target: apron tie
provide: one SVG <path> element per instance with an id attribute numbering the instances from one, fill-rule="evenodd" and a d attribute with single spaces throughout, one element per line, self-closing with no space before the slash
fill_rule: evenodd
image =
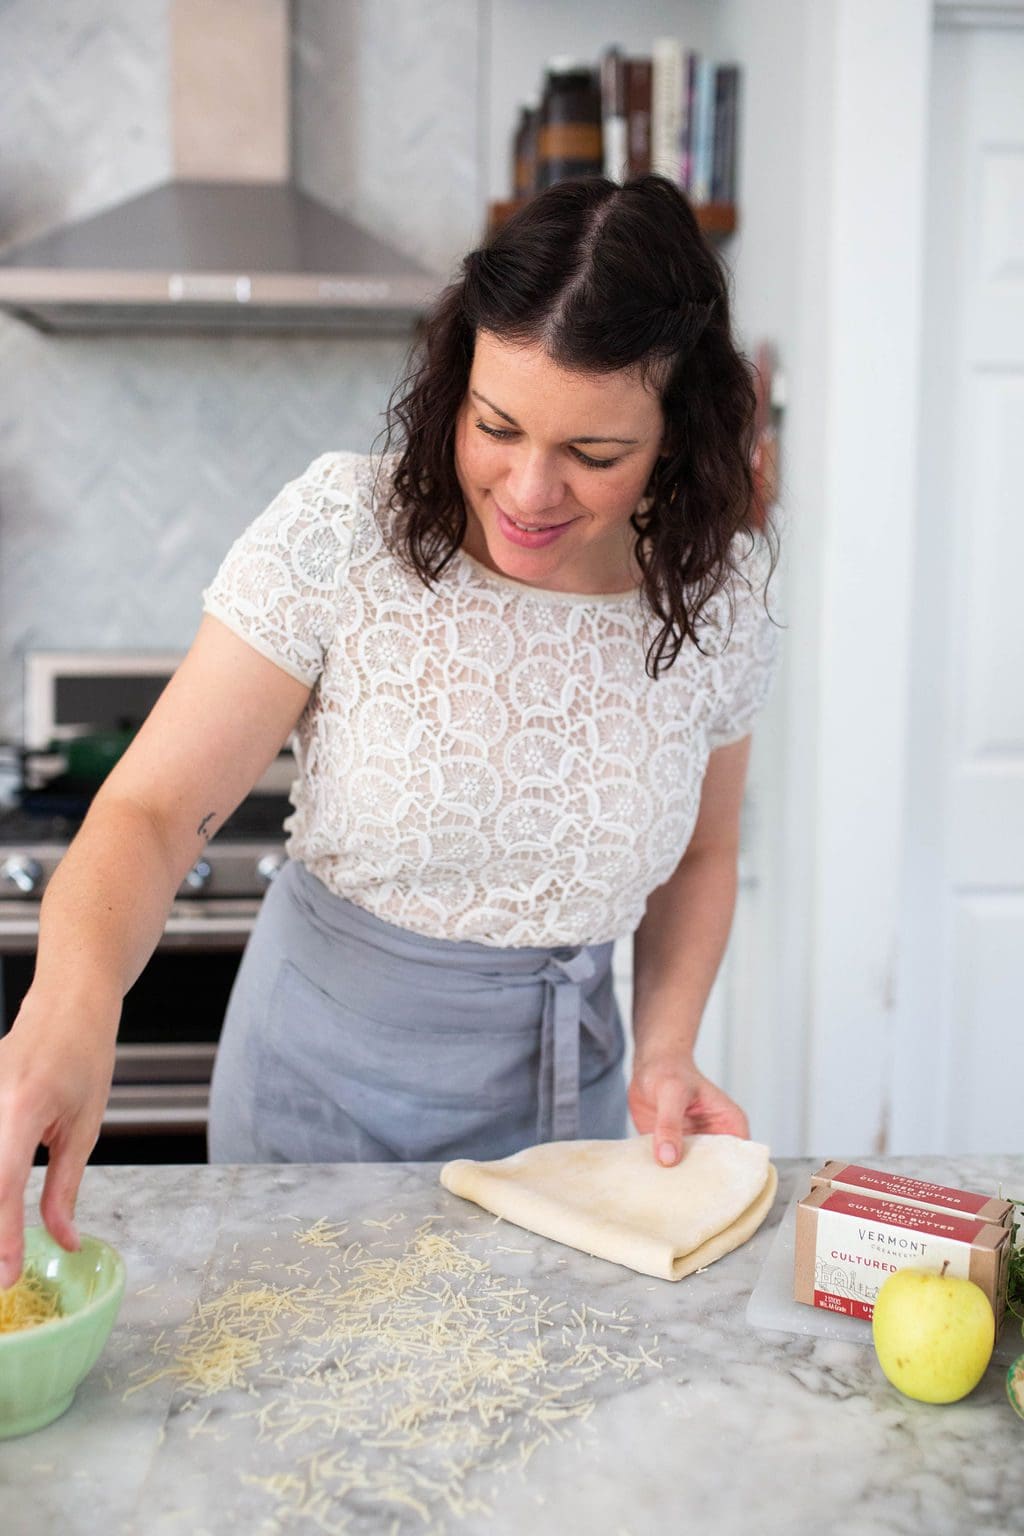
<path id="1" fill-rule="evenodd" d="M 581 985 L 595 974 L 595 962 L 586 946 L 552 955 L 539 975 L 546 987 L 542 1018 L 538 1105 L 537 1137 L 539 1142 L 577 1139 L 579 1135 L 580 1031 L 583 1026 L 599 1041 L 606 1031 L 603 1022 L 583 996 Z"/>

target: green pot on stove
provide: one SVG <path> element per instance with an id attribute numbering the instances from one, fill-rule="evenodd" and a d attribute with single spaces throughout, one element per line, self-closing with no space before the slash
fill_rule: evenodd
<path id="1" fill-rule="evenodd" d="M 67 776 L 77 782 L 98 786 L 107 776 L 133 739 L 134 732 L 130 730 L 110 730 L 87 733 L 50 744 L 52 750 L 64 758 Z"/>

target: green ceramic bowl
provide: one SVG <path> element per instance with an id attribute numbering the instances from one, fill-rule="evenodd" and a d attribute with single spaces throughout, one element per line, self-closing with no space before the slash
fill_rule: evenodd
<path id="1" fill-rule="evenodd" d="M 53 1321 L 14 1333 L 0 1334 L 0 1439 L 29 1433 L 53 1421 L 68 1409 L 78 1386 L 95 1364 L 111 1331 L 124 1294 L 126 1268 L 117 1250 L 96 1237 L 82 1235 L 80 1251 L 70 1253 L 61 1248 L 43 1227 L 37 1226 L 25 1230 L 25 1264 L 42 1278 L 58 1285 L 62 1315 Z"/>

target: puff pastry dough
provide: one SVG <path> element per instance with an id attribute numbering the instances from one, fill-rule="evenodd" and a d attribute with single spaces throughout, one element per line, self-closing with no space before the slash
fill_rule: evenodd
<path id="1" fill-rule="evenodd" d="M 454 1160 L 444 1165 L 439 1176 L 446 1189 L 530 1231 L 654 1277 L 677 1280 L 740 1246 L 758 1229 L 773 1204 L 778 1181 L 767 1146 L 727 1135 L 701 1135 L 684 1138 L 681 1162 L 668 1169 L 655 1162 L 651 1135 L 621 1140 L 582 1140 L 544 1143 L 494 1161 Z"/>

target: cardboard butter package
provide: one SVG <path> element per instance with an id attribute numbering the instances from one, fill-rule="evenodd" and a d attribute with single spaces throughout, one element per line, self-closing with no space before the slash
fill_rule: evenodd
<path id="1" fill-rule="evenodd" d="M 1004 1313 L 1011 1232 L 1007 1227 L 958 1214 L 952 1215 L 819 1184 L 797 1206 L 794 1282 L 794 1297 L 798 1302 L 870 1320 L 879 1288 L 889 1275 L 899 1269 L 910 1268 L 939 1273 L 946 1263 L 946 1274 L 972 1280 L 984 1291 L 993 1308 L 998 1329 Z"/>
<path id="2" fill-rule="evenodd" d="M 900 1174 L 829 1160 L 811 1177 L 811 1189 L 824 1185 L 877 1198 L 890 1199 L 909 1206 L 967 1216 L 973 1219 L 998 1225 L 1010 1225 L 1013 1211 L 1012 1202 L 1000 1198 L 931 1183 Z"/>

